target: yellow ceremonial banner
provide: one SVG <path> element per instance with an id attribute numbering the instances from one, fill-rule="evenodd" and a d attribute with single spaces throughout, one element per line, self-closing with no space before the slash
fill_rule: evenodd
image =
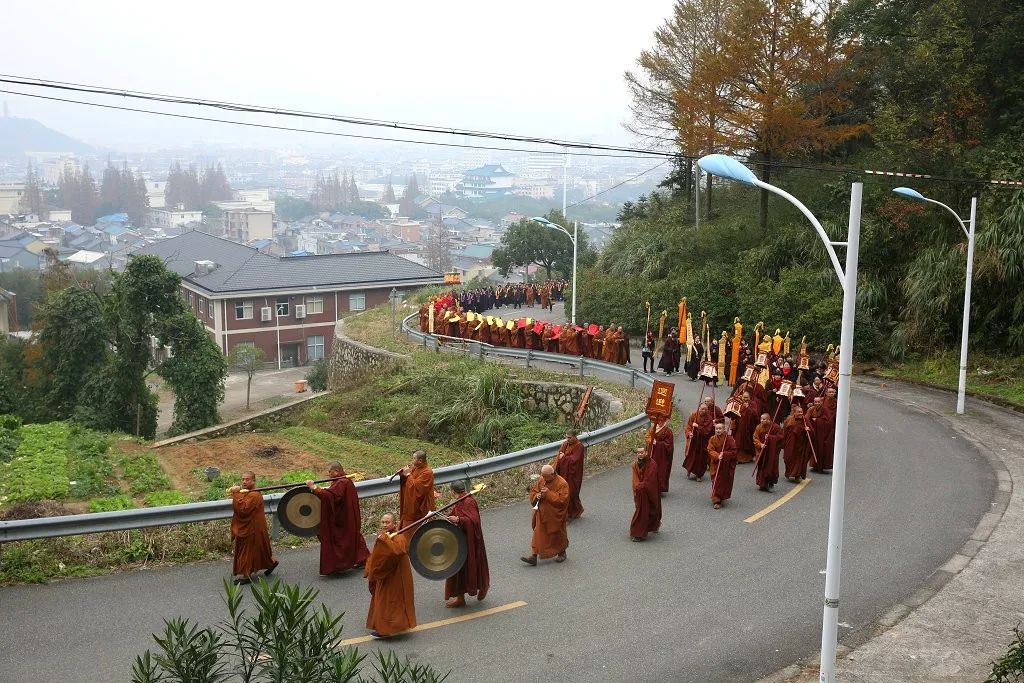
<path id="1" fill-rule="evenodd" d="M 500 318 L 496 318 L 495 322 L 498 327 L 503 327 L 504 325 L 504 323 L 502 319 Z"/>
<path id="2" fill-rule="evenodd" d="M 511 320 L 510 319 L 507 323 L 506 327 L 509 331 L 513 330 L 515 325 L 515 321 Z"/>
<path id="3" fill-rule="evenodd" d="M 488 325 L 492 325 L 494 323 L 494 319 L 493 316 L 487 316 L 486 319 L 486 321 Z"/>
<path id="4" fill-rule="evenodd" d="M 466 320 L 467 322 L 471 322 L 475 320 L 474 314 L 471 310 L 466 313 Z"/>
<path id="5" fill-rule="evenodd" d="M 681 297 L 678 307 L 679 326 L 678 324 L 679 334 L 679 340 L 681 344 L 687 343 L 687 340 L 693 335 L 688 331 L 687 316 L 687 302 L 686 297 Z"/>

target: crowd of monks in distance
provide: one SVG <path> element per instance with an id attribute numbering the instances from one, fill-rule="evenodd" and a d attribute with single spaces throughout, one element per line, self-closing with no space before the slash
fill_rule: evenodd
<path id="1" fill-rule="evenodd" d="M 709 474 L 711 503 L 716 510 L 731 498 L 738 464 L 753 463 L 753 476 L 760 491 L 771 491 L 779 479 L 781 454 L 786 479 L 796 484 L 807 477 L 808 468 L 821 473 L 832 469 L 839 351 L 831 346 L 814 367 L 803 340 L 794 354 L 788 336 L 763 334 L 763 322 L 756 325 L 749 345 L 744 339 L 739 319 L 734 320 L 734 334 L 711 341 L 704 312 L 701 316 L 700 335 L 696 336 L 683 299 L 680 303 L 680 327 L 663 336 L 666 313 L 661 316 L 658 336 L 645 335 L 644 355 L 661 352 L 660 368 L 667 374 L 693 366 L 692 379 L 704 382 L 698 407 L 686 418 L 684 470 L 688 481 L 702 482 Z M 383 514 L 374 547 L 369 549 L 361 532 L 361 517 L 357 490 L 339 462 L 328 465 L 329 487 L 307 480 L 305 484 L 321 500 L 320 542 L 320 575 L 333 575 L 361 567 L 371 595 L 366 625 L 373 637 L 390 637 L 416 626 L 409 542 L 416 528 L 438 515 L 462 529 L 467 538 L 468 556 L 458 573 L 445 580 L 444 598 L 449 608 L 464 607 L 468 595 L 483 601 L 491 585 L 478 503 L 462 482 L 451 484 L 449 509 L 434 485 L 434 476 L 424 451 L 415 451 L 411 463 L 393 475 L 400 478 L 399 515 Z M 567 558 L 569 522 L 585 513 L 581 499 L 586 447 L 570 429 L 552 462 L 544 465 L 529 492 L 532 535 L 529 551 L 520 560 L 533 567 L 548 559 L 563 563 Z M 674 456 L 674 434 L 665 416 L 651 415 L 652 424 L 631 465 L 634 512 L 628 531 L 633 541 L 642 541 L 661 527 L 662 497 L 668 494 Z M 268 575 L 279 565 L 272 553 L 262 497 L 252 472 L 245 472 L 241 484 L 230 489 L 234 513 L 230 532 L 235 545 L 233 571 L 237 582 L 248 582 L 259 570 Z M 533 325 L 476 315 L 464 308 L 462 294 L 441 294 L 422 308 L 419 321 L 425 331 L 488 341 L 506 339 L 510 345 L 546 343 L 545 322 L 538 333 Z M 560 352 L 606 357 L 609 347 L 618 363 L 619 328 L 604 330 L 603 344 L 595 346 L 597 335 L 582 329 L 587 344 L 580 343 L 580 328 L 572 328 L 563 345 L 563 330 L 550 333 Z M 714 397 L 718 386 L 730 387 L 729 397 L 719 406 Z"/>
<path id="2" fill-rule="evenodd" d="M 630 341 L 622 326 L 612 322 L 607 326 L 589 323 L 582 325 L 556 324 L 525 316 L 506 319 L 492 315 L 483 315 L 482 311 L 498 308 L 497 290 L 486 288 L 467 292 L 443 294 L 422 305 L 419 311 L 419 325 L 422 332 L 453 338 L 459 338 L 497 346 L 526 349 L 586 357 L 624 365 L 630 362 Z M 533 307 L 535 299 L 539 301 L 542 309 L 550 309 L 562 283 L 555 281 L 535 286 L 531 284 L 523 288 L 527 308 Z M 513 303 L 513 311 L 521 307 Z M 493 300 L 495 305 L 487 306 Z"/>

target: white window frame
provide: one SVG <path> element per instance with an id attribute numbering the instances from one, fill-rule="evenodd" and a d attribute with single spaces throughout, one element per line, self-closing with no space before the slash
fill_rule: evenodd
<path id="1" fill-rule="evenodd" d="M 323 296 L 306 296 L 304 302 L 305 300 L 306 311 L 307 315 L 316 314 L 323 314 L 323 308 L 324 300 Z"/>
<path id="2" fill-rule="evenodd" d="M 235 300 L 235 320 L 249 320 L 253 319 L 253 300 Z M 239 309 L 242 309 L 242 316 L 239 315 Z"/>
<path id="3" fill-rule="evenodd" d="M 205 314 L 205 301 L 201 296 L 198 300 L 198 310 L 200 314 Z"/>
<path id="4" fill-rule="evenodd" d="M 349 294 L 349 311 L 362 311 L 366 310 L 366 295 L 364 291 L 363 293 L 355 293 Z M 357 301 L 361 301 L 360 305 L 356 305 Z"/>
<path id="5" fill-rule="evenodd" d="M 280 297 L 276 299 L 274 308 L 277 317 L 288 317 L 290 312 L 290 297 Z"/>
<path id="6" fill-rule="evenodd" d="M 311 362 L 317 360 L 323 359 L 325 354 L 325 335 L 312 335 L 306 338 L 307 346 L 307 360 Z M 319 349 L 319 355 L 315 354 L 317 349 Z M 315 342 L 318 338 L 319 343 Z"/>

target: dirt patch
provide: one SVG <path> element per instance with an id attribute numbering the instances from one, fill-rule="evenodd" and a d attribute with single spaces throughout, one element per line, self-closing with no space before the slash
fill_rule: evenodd
<path id="1" fill-rule="evenodd" d="M 43 500 L 39 501 L 28 501 L 16 503 L 0 512 L 0 521 L 34 519 L 69 514 L 66 508 L 61 502 L 50 500 Z"/>
<path id="2" fill-rule="evenodd" d="M 261 476 L 276 479 L 286 472 L 302 469 L 310 469 L 316 472 L 324 471 L 327 463 L 325 459 L 296 447 L 286 439 L 275 434 L 253 433 L 173 446 L 153 451 L 176 488 L 183 491 L 194 491 L 203 487 L 204 483 L 197 478 L 193 471 L 211 466 L 217 467 L 223 472 L 240 472 L 251 469 Z"/>

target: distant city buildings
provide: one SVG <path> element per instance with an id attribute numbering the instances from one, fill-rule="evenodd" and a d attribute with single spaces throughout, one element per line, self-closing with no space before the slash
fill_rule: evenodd
<path id="1" fill-rule="evenodd" d="M 513 186 L 513 175 L 499 164 L 487 164 L 464 172 L 462 181 L 459 187 L 462 195 L 469 198 L 486 198 L 511 195 Z"/>

